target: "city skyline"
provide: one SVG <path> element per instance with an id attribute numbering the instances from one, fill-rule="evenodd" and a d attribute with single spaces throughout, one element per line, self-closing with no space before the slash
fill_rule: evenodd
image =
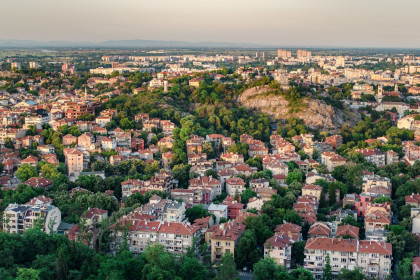
<path id="1" fill-rule="evenodd" d="M 99 42 L 111 40 L 142 40 L 165 41 L 242 43 L 270 47 L 280 46 L 287 47 L 351 47 L 417 48 L 420 43 L 420 36 L 415 36 L 420 25 L 416 18 L 416 12 L 420 7 L 420 2 L 412 0 L 398 1 L 344 1 L 325 0 L 313 1 L 306 0 L 292 1 L 283 1 L 263 0 L 257 5 L 252 1 L 241 1 L 240 5 L 234 1 L 192 1 L 188 0 L 147 2 L 126 0 L 115 2 L 107 0 L 102 1 L 94 0 L 86 2 L 75 0 L 68 2 L 56 2 L 49 0 L 33 2 L 6 0 L 2 7 L 4 13 L 0 21 L 0 39 L 9 40 Z"/>

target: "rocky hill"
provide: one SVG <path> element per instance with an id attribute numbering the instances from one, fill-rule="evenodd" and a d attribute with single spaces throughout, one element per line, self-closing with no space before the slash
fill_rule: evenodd
<path id="1" fill-rule="evenodd" d="M 281 95 L 270 94 L 273 90 L 266 86 L 262 86 L 260 87 L 255 87 L 247 90 L 238 97 L 238 100 L 244 107 L 257 109 L 269 115 L 274 119 L 286 119 L 290 117 L 294 117 L 303 119 L 306 125 L 312 128 L 323 130 L 335 130 L 341 128 L 342 125 L 346 123 L 352 126 L 361 119 L 360 115 L 358 112 L 351 110 L 341 110 L 328 105 L 323 100 L 313 99 L 308 97 L 303 99 L 301 104 L 298 109 L 293 110 L 288 106 L 289 102 Z"/>

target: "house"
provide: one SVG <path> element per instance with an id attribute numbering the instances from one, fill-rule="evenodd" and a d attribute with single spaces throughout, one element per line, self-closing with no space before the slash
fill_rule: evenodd
<path id="1" fill-rule="evenodd" d="M 42 188 L 47 189 L 53 185 L 53 183 L 51 180 L 44 178 L 37 177 L 33 177 L 23 182 L 23 184 L 34 187 L 35 188 Z"/>
<path id="2" fill-rule="evenodd" d="M 359 237 L 359 231 L 360 231 L 359 227 L 354 226 L 350 225 L 340 225 L 342 226 L 338 226 L 337 229 L 336 236 L 339 237 L 348 237 L 358 239 Z"/>
<path id="3" fill-rule="evenodd" d="M 291 268 L 292 242 L 287 236 L 278 236 L 275 235 L 266 240 L 264 244 L 264 257 L 269 257 L 273 258 L 276 263 L 283 266 L 287 269 Z"/>
<path id="4" fill-rule="evenodd" d="M 220 148 L 223 140 L 225 137 L 224 135 L 218 134 L 210 134 L 206 135 L 206 140 L 209 142 L 213 142 L 215 147 L 218 148 Z"/>
<path id="5" fill-rule="evenodd" d="M 372 232 L 378 229 L 384 230 L 385 229 L 389 226 L 391 225 L 391 207 L 390 203 L 381 203 L 383 204 L 375 203 L 369 203 L 366 210 L 365 215 L 365 232 Z"/>
<path id="6" fill-rule="evenodd" d="M 128 197 L 137 192 L 140 192 L 145 183 L 145 182 L 138 179 L 131 179 L 121 182 L 122 192 L 122 197 Z"/>
<path id="7" fill-rule="evenodd" d="M 317 201 L 319 202 L 320 200 L 323 188 L 320 186 L 308 184 L 305 184 L 302 188 L 302 195 L 305 196 L 312 196 L 316 197 Z"/>
<path id="8" fill-rule="evenodd" d="M 420 208 L 420 194 L 414 194 L 413 192 L 413 194 L 406 196 L 405 197 L 405 203 L 406 205 L 410 205 L 414 207 L 415 208 Z"/>
<path id="9" fill-rule="evenodd" d="M 106 210 L 101 209 L 97 208 L 91 208 L 87 210 L 87 212 L 82 215 L 82 219 L 85 221 L 85 225 L 90 226 L 98 224 L 108 217 L 108 211 Z"/>
<path id="10" fill-rule="evenodd" d="M 195 189 L 208 188 L 213 191 L 212 192 L 213 196 L 210 199 L 212 200 L 216 196 L 220 195 L 222 192 L 222 184 L 218 179 L 214 178 L 211 176 L 201 176 L 196 178 L 189 180 L 189 189 Z"/>
<path id="11" fill-rule="evenodd" d="M 213 203 L 209 205 L 208 209 L 207 209 L 209 213 L 215 216 L 216 218 L 215 224 L 219 224 L 220 223 L 220 219 L 223 218 L 227 219 L 228 215 L 228 205 L 219 204 L 215 204 Z"/>
<path id="12" fill-rule="evenodd" d="M 37 146 L 37 151 L 38 151 L 42 154 L 51 154 L 55 153 L 55 147 L 50 144 L 46 144 L 48 145 L 41 145 Z"/>
<path id="13" fill-rule="evenodd" d="M 32 198 L 28 203 L 27 201 L 26 205 L 37 206 L 48 206 L 52 204 L 53 199 L 50 198 L 43 195 L 39 195 L 39 196 Z"/>
<path id="14" fill-rule="evenodd" d="M 253 198 L 250 198 L 246 206 L 246 209 L 254 209 L 258 211 L 260 211 L 265 202 L 263 199 L 255 197 L 251 197 Z"/>
<path id="15" fill-rule="evenodd" d="M 234 164 L 239 163 L 244 163 L 244 158 L 242 154 L 234 153 L 225 153 L 221 155 L 221 160 Z"/>
<path id="16" fill-rule="evenodd" d="M 355 152 L 361 153 L 364 157 L 366 161 L 376 164 L 378 166 L 382 166 L 386 164 L 386 153 L 378 150 L 379 149 L 359 149 Z"/>
<path id="17" fill-rule="evenodd" d="M 77 142 L 78 146 L 80 146 L 86 149 L 89 149 L 94 141 L 94 136 L 90 133 L 87 132 L 81 135 L 77 138 Z"/>
<path id="18" fill-rule="evenodd" d="M 28 156 L 28 157 L 22 160 L 21 163 L 22 164 L 27 164 L 34 167 L 37 167 L 38 163 L 38 157 L 32 156 Z"/>
<path id="19" fill-rule="evenodd" d="M 86 227 L 83 232 L 83 230 L 79 225 L 75 224 L 70 229 L 66 237 L 70 240 L 78 242 L 83 242 L 84 245 L 88 246 L 93 249 L 94 249 L 97 243 L 97 239 L 99 236 L 99 228 L 92 226 Z"/>
<path id="20" fill-rule="evenodd" d="M 327 223 L 323 222 L 316 222 L 309 228 L 308 235 L 311 237 L 330 237 L 331 233 L 331 228 Z"/>
<path id="21" fill-rule="evenodd" d="M 289 238 L 292 242 L 292 243 L 303 240 L 302 239 L 302 232 L 301 234 L 302 227 L 298 225 L 291 223 L 286 223 L 278 225 L 277 226 L 274 231 L 275 236 L 285 236 Z"/>
<path id="22" fill-rule="evenodd" d="M 327 137 L 325 140 L 325 142 L 331 144 L 332 147 L 334 151 L 338 149 L 341 145 L 343 143 L 343 139 L 341 135 L 334 135 Z"/>
<path id="23" fill-rule="evenodd" d="M 46 154 L 48 155 L 43 155 L 41 156 L 44 161 L 56 166 L 60 163 L 59 162 L 57 158 L 57 155 L 55 154 Z"/>
<path id="24" fill-rule="evenodd" d="M 105 150 L 115 150 L 115 149 L 117 145 L 115 139 L 107 138 L 109 137 L 103 137 L 101 141 L 101 147 Z"/>
<path id="25" fill-rule="evenodd" d="M 256 179 L 253 179 L 249 181 L 250 188 L 256 188 L 269 187 L 269 180 L 264 178 L 260 178 Z"/>
<path id="26" fill-rule="evenodd" d="M 345 165 L 347 162 L 347 160 L 339 155 L 333 152 L 323 152 L 321 155 L 321 163 L 326 165 L 328 171 L 331 172 L 334 168 L 338 166 Z"/>
<path id="27" fill-rule="evenodd" d="M 244 192 L 246 188 L 245 187 L 246 184 L 243 179 L 238 177 L 233 177 L 235 178 L 230 178 L 226 180 L 226 191 L 228 194 L 233 196 L 238 193 L 238 194 L 242 194 L 243 190 Z"/>
<path id="28" fill-rule="evenodd" d="M 70 134 L 66 134 L 68 135 L 63 136 L 62 141 L 63 141 L 63 145 L 68 146 L 72 145 L 73 144 L 77 144 L 77 140 L 78 138 Z"/>
<path id="29" fill-rule="evenodd" d="M 244 206 L 244 204 L 240 203 L 233 198 L 232 196 L 228 196 L 222 203 L 224 205 L 228 205 L 228 219 L 236 219 L 236 218 L 240 213 L 242 210 Z"/>
<path id="30" fill-rule="evenodd" d="M 412 260 L 412 273 L 413 277 L 415 277 L 418 271 L 419 273 L 420 271 L 420 257 L 413 257 Z M 420 92 L 420 86 L 419 88 L 419 94 Z"/>

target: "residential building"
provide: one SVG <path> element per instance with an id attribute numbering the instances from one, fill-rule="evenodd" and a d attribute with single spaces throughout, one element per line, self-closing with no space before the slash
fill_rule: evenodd
<path id="1" fill-rule="evenodd" d="M 333 276 L 337 277 L 343 268 L 351 270 L 358 268 L 369 278 L 374 277 L 379 280 L 387 279 L 391 272 L 392 252 L 392 245 L 389 243 L 374 241 L 352 239 L 332 238 L 319 237 L 317 238 L 311 238 L 306 242 L 305 249 L 305 258 L 304 267 L 312 272 L 316 279 L 321 279 L 326 260 L 327 255 L 329 255 Z"/>
<path id="2" fill-rule="evenodd" d="M 220 262 L 225 254 L 228 253 L 235 255 L 235 249 L 241 238 L 245 230 L 245 225 L 234 220 L 229 222 L 219 225 L 211 234 L 209 238 L 209 243 L 211 247 L 211 260 L 214 264 L 214 262 Z"/>
<path id="3" fill-rule="evenodd" d="M 42 230 L 48 234 L 56 232 L 58 227 L 61 222 L 61 212 L 56 206 L 39 204 L 32 205 L 28 204 L 21 205 L 12 203 L 4 210 L 3 215 L 3 231 L 10 233 L 22 233 L 27 230 L 34 227 L 35 225 L 40 226 Z"/>

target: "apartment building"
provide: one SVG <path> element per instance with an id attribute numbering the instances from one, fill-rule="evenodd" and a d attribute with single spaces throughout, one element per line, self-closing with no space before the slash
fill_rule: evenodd
<path id="1" fill-rule="evenodd" d="M 366 161 L 376 164 L 378 166 L 382 166 L 386 164 L 386 153 L 378 150 L 376 149 L 359 149 L 355 152 L 361 153 L 364 157 Z"/>
<path id="2" fill-rule="evenodd" d="M 347 160 L 339 155 L 333 152 L 325 152 L 321 154 L 321 163 L 326 165 L 327 166 L 327 170 L 331 172 L 335 167 L 343 165 L 347 163 Z"/>
<path id="3" fill-rule="evenodd" d="M 230 178 L 225 181 L 226 183 L 226 191 L 228 194 L 233 196 L 237 193 L 242 194 L 243 190 L 244 192 L 246 188 L 245 187 L 246 183 L 245 182 L 242 178 L 236 177 L 232 178 Z"/>
<path id="4" fill-rule="evenodd" d="M 211 247 L 211 260 L 214 264 L 214 262 L 220 262 L 226 253 L 230 253 L 234 256 L 236 246 L 239 242 L 245 230 L 245 225 L 236 221 L 229 221 L 231 222 L 224 223 L 216 227 L 213 231 L 209 237 L 209 243 Z"/>
<path id="5" fill-rule="evenodd" d="M 199 227 L 188 225 L 183 223 L 173 222 L 152 221 L 136 219 L 124 218 L 111 227 L 115 235 L 114 239 L 110 246 L 111 251 L 114 255 L 117 251 L 119 246 L 123 241 L 125 230 L 127 233 L 127 241 L 130 251 L 136 254 L 144 252 L 147 246 L 154 243 L 159 243 L 164 247 L 166 251 L 176 254 L 185 254 L 188 248 L 193 246 L 193 239 L 199 235 Z"/>
<path id="6" fill-rule="evenodd" d="M 277 53 L 277 57 L 280 58 L 284 59 L 291 58 L 292 56 L 292 52 L 290 50 L 278 49 Z"/>
<path id="7" fill-rule="evenodd" d="M 320 200 L 323 188 L 320 186 L 309 184 L 305 184 L 302 188 L 302 195 L 305 196 L 312 196 L 316 197 L 318 203 Z"/>
<path id="8" fill-rule="evenodd" d="M 391 272 L 392 249 L 392 245 L 386 242 L 351 239 L 332 238 L 318 237 L 316 238 L 310 238 L 305 245 L 305 258 L 304 267 L 312 272 L 316 279 L 321 279 L 322 277 L 327 255 L 329 255 L 333 275 L 337 276 L 343 268 L 351 270 L 359 267 L 366 276 L 380 280 L 387 279 Z"/>
<path id="9" fill-rule="evenodd" d="M 240 163 L 244 163 L 244 158 L 242 154 L 234 153 L 225 153 L 221 155 L 221 160 L 228 162 L 232 164 Z"/>
<path id="10" fill-rule="evenodd" d="M 312 55 L 311 51 L 307 50 L 298 49 L 297 52 L 297 58 L 307 58 L 312 56 Z"/>
<path id="11" fill-rule="evenodd" d="M 20 234 L 27 230 L 36 226 L 40 226 L 41 230 L 49 234 L 56 231 L 61 222 L 61 211 L 55 206 L 48 204 L 50 203 L 44 204 L 34 203 L 20 205 L 15 203 L 13 203 L 8 205 L 8 206 L 3 213 L 3 231 L 10 233 L 18 233 Z"/>
<path id="12" fill-rule="evenodd" d="M 79 174 L 83 171 L 84 167 L 84 159 L 83 161 L 84 156 L 83 152 L 79 151 L 75 149 L 64 149 L 65 162 L 67 166 L 68 175 L 70 176 L 74 176 L 78 177 Z"/>
<path id="13" fill-rule="evenodd" d="M 391 225 L 391 220 L 392 216 L 391 209 L 391 205 L 388 201 L 387 203 L 369 203 L 366 210 L 365 215 L 365 232 L 368 233 L 373 232 L 376 230 L 385 230 L 386 227 Z"/>
<path id="14" fill-rule="evenodd" d="M 25 125 L 26 129 L 29 125 L 34 125 L 38 128 L 36 129 L 41 129 L 43 124 L 51 121 L 51 114 L 48 112 L 42 109 L 39 109 L 29 115 L 25 117 Z"/>
<path id="15" fill-rule="evenodd" d="M 269 238 L 264 244 L 264 257 L 270 257 L 274 259 L 276 263 L 283 266 L 287 269 L 290 269 L 291 265 L 291 255 L 292 241 L 288 237 L 284 236 L 276 236 L 276 235 Z"/>
<path id="16" fill-rule="evenodd" d="M 201 176 L 196 178 L 189 180 L 189 189 L 206 189 L 210 190 L 210 195 L 211 193 L 210 199 L 213 200 L 215 196 L 221 195 L 222 191 L 222 184 L 218 179 L 214 178 L 211 176 Z"/>
<path id="17" fill-rule="evenodd" d="M 66 102 L 65 105 L 65 117 L 69 119 L 76 119 L 82 115 L 85 114 L 94 114 L 95 112 L 95 108 L 100 104 L 91 103 L 93 102 L 83 101 L 79 101 L 77 102 Z"/>

